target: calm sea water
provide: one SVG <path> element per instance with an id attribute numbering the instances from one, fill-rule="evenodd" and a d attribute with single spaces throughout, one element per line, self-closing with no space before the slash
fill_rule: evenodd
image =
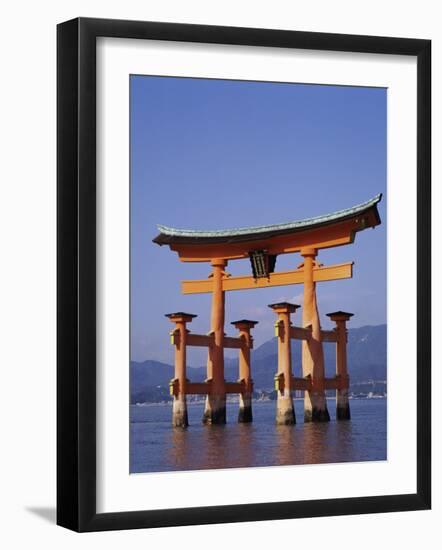
<path id="1" fill-rule="evenodd" d="M 236 422 L 238 407 L 237 403 L 227 403 L 227 424 L 223 426 L 206 426 L 201 423 L 203 403 L 188 404 L 189 426 L 186 430 L 173 429 L 171 425 L 172 404 L 151 404 L 144 406 L 131 406 L 131 458 L 130 465 L 131 473 L 245 467 L 386 460 L 386 399 L 359 399 L 350 401 L 352 420 L 338 422 L 334 420 L 335 400 L 329 399 L 328 405 L 332 420 L 328 423 L 303 423 L 303 400 L 294 400 L 297 422 L 295 426 L 275 426 L 275 402 L 253 402 L 254 421 L 250 424 L 240 424 Z"/>

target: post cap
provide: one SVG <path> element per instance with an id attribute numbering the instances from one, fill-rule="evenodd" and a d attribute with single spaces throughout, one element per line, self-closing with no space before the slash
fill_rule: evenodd
<path id="1" fill-rule="evenodd" d="M 249 320 L 245 319 L 241 319 L 243 320 L 239 320 L 231 322 L 231 324 L 238 328 L 242 325 L 243 326 L 253 328 L 257 323 L 258 325 L 258 321 Z"/>
<path id="2" fill-rule="evenodd" d="M 185 322 L 191 322 L 193 318 L 197 317 L 197 315 L 183 312 L 176 312 L 172 313 L 166 314 L 164 315 L 169 318 L 172 322 L 181 320 Z"/>
<path id="3" fill-rule="evenodd" d="M 281 302 L 279 303 L 270 304 L 267 306 L 276 311 L 280 310 L 284 311 L 284 310 L 290 313 L 294 313 L 297 309 L 301 307 L 300 305 L 287 302 Z"/>
<path id="4" fill-rule="evenodd" d="M 333 321 L 348 321 L 355 314 L 351 313 L 342 311 L 334 311 L 336 312 L 327 313 L 326 315 Z"/>

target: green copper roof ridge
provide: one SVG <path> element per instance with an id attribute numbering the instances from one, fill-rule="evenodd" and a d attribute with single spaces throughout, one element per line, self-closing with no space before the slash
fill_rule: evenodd
<path id="1" fill-rule="evenodd" d="M 371 199 L 365 202 L 343 210 L 333 212 L 329 214 L 284 223 L 259 226 L 244 227 L 216 230 L 204 230 L 184 229 L 174 228 L 159 224 L 156 225 L 161 234 L 170 236 L 185 237 L 216 237 L 240 235 L 246 235 L 256 233 L 263 233 L 271 231 L 280 231 L 300 228 L 306 226 L 320 224 L 350 216 L 364 211 L 380 202 L 382 198 L 382 192 Z"/>

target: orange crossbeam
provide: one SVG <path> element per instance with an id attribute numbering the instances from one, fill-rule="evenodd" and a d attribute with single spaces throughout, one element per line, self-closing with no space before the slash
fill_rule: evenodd
<path id="1" fill-rule="evenodd" d="M 205 395 L 209 393 L 211 386 L 210 382 L 187 382 L 185 392 L 186 394 L 201 395 Z M 245 391 L 246 387 L 244 382 L 225 382 L 225 393 L 241 393 Z M 178 385 L 176 390 L 178 393 Z"/>
<path id="2" fill-rule="evenodd" d="M 291 382 L 291 389 L 294 390 L 303 390 L 307 391 L 311 389 L 312 385 L 312 382 L 310 378 L 309 378 L 292 377 Z"/>
<path id="3" fill-rule="evenodd" d="M 338 335 L 336 331 L 332 330 L 321 330 L 321 340 L 324 342 L 337 342 Z"/>
<path id="4" fill-rule="evenodd" d="M 211 384 L 207 382 L 186 382 L 185 394 L 204 395 L 210 393 Z M 348 378 L 337 377 L 333 378 L 324 378 L 324 389 L 328 390 L 337 389 L 348 389 L 349 385 Z M 291 389 L 308 391 L 312 389 L 312 378 L 291 377 Z M 225 393 L 230 394 L 240 393 L 244 392 L 246 388 L 245 381 L 239 382 L 225 382 Z M 178 380 L 172 380 L 171 383 L 173 387 L 173 393 L 178 393 Z M 279 389 L 283 389 L 283 380 L 281 380 Z"/>
<path id="5" fill-rule="evenodd" d="M 206 335 L 202 335 L 189 333 L 186 338 L 186 345 L 193 347 L 211 347 L 214 343 L 214 338 L 213 334 Z M 225 336 L 223 340 L 223 347 L 231 349 L 241 349 L 242 347 L 247 345 L 247 343 L 244 339 L 236 337 L 229 337 Z M 178 344 L 178 340 L 179 336 L 172 334 L 173 340 L 172 344 Z"/>
<path id="6" fill-rule="evenodd" d="M 290 337 L 291 339 L 304 340 L 308 340 L 311 336 L 311 328 L 291 327 L 290 330 Z"/>
<path id="7" fill-rule="evenodd" d="M 341 389 L 348 389 L 349 387 L 349 378 L 347 377 L 336 376 L 335 378 L 328 378 L 324 379 L 324 388 L 329 390 L 334 389 L 340 390 Z"/>
<path id="8" fill-rule="evenodd" d="M 304 281 L 304 269 L 299 269 L 291 271 L 270 273 L 268 277 L 258 278 L 256 279 L 251 276 L 245 276 L 223 277 L 222 282 L 222 291 L 241 290 L 263 288 L 296 284 L 302 284 Z M 353 262 L 313 268 L 313 277 L 315 282 L 327 281 L 351 278 Z M 183 294 L 210 293 L 213 289 L 213 284 L 212 279 L 205 279 L 203 280 L 192 280 L 182 281 L 181 290 Z"/>
<path id="9" fill-rule="evenodd" d="M 208 347 L 212 346 L 214 342 L 214 338 L 213 334 L 209 335 L 187 334 L 186 341 L 186 345 L 194 347 Z"/>
<path id="10" fill-rule="evenodd" d="M 225 385 L 225 389 L 226 393 L 240 393 L 244 391 L 245 389 L 245 384 L 241 382 L 226 382 Z"/>
<path id="11" fill-rule="evenodd" d="M 188 382 L 186 385 L 186 394 L 203 395 L 209 393 L 210 384 L 203 382 L 199 383 L 193 382 Z"/>
<path id="12" fill-rule="evenodd" d="M 349 385 L 349 381 L 348 377 L 344 378 L 344 377 L 337 376 L 333 378 L 323 378 L 323 387 L 328 390 L 335 389 L 348 389 Z M 313 380 L 309 377 L 304 378 L 292 376 L 291 379 L 291 390 L 299 390 L 310 391 L 313 386 Z M 284 388 L 284 379 L 282 375 L 275 375 L 275 389 L 282 391 Z"/>
<path id="13" fill-rule="evenodd" d="M 223 347 L 225 348 L 236 349 L 240 349 L 244 346 L 246 345 L 246 341 L 244 339 L 236 337 L 229 337 L 225 336 L 223 339 Z"/>

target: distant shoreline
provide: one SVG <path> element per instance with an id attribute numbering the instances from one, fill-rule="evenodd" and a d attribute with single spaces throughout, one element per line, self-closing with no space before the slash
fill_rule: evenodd
<path id="1" fill-rule="evenodd" d="M 159 402 L 155 402 L 133 403 L 130 404 L 131 407 L 139 407 L 162 406 L 168 406 L 172 405 L 172 401 L 163 401 Z M 348 399 L 357 401 L 366 400 L 372 401 L 375 400 L 386 400 L 388 396 L 382 396 L 378 396 L 368 397 L 369 396 L 361 397 L 351 397 Z M 252 402 L 255 403 L 276 403 L 276 400 L 268 399 L 253 399 Z M 195 406 L 204 404 L 204 400 L 193 400 L 187 402 L 187 406 Z M 326 397 L 327 401 L 336 401 L 336 397 Z M 228 400 L 227 403 L 230 404 L 235 404 L 239 402 L 236 400 Z M 293 398 L 293 401 L 302 401 L 305 399 L 301 397 Z"/>

